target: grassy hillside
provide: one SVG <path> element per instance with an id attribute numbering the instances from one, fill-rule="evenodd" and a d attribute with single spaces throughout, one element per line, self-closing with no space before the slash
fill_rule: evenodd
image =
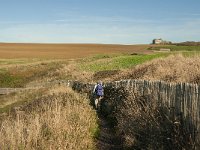
<path id="1" fill-rule="evenodd" d="M 0 116 L 0 145 L 1 149 L 75 149 L 79 150 L 86 149 L 95 149 L 94 138 L 98 133 L 98 127 L 96 121 L 96 117 L 95 113 L 89 105 L 89 100 L 85 97 L 78 94 L 74 92 L 70 89 L 65 87 L 59 86 L 55 86 L 50 88 L 45 91 L 43 91 L 42 95 L 33 98 L 31 102 L 19 106 L 12 111 L 8 117 L 6 114 Z M 22 97 L 14 97 L 19 99 Z"/>
<path id="2" fill-rule="evenodd" d="M 139 64 L 141 64 L 147 61 L 157 58 L 161 57 L 165 57 L 169 55 L 168 53 L 156 53 L 154 54 L 144 55 L 144 54 L 126 55 L 122 55 L 114 57 L 108 58 L 110 57 L 107 57 L 93 61 L 92 61 L 88 63 L 81 63 L 80 66 L 81 69 L 87 71 L 91 71 L 95 72 L 98 71 L 113 70 L 117 70 L 134 67 L 135 66 Z"/>
<path id="3" fill-rule="evenodd" d="M 72 67 L 76 73 L 72 75 L 78 80 L 78 76 L 85 81 L 92 81 L 101 80 L 106 81 L 126 79 L 135 79 L 158 80 L 162 80 L 170 82 L 182 82 L 199 83 L 198 79 L 199 73 L 199 60 L 200 53 L 195 51 L 186 51 L 184 52 L 163 52 L 144 55 L 136 54 L 138 55 L 121 55 L 111 56 L 107 55 L 95 58 L 88 59 L 84 61 L 80 61 Z"/>
<path id="4" fill-rule="evenodd" d="M 62 65 L 67 63 L 68 62 L 58 60 L 38 61 L 35 60 L 35 62 L 26 61 L 22 61 L 14 63 L 12 59 L 10 60 L 4 60 L 4 62 L 2 65 L 0 62 L 0 87 L 25 87 L 29 82 L 37 80 L 44 80 L 48 78 L 48 79 L 62 77 L 55 71 L 62 67 Z"/>
<path id="5" fill-rule="evenodd" d="M 63 67 L 68 66 L 69 60 L 44 60 L 36 59 L 32 60 L 26 59 L 3 59 L 0 64 L 0 87 L 23 87 L 27 86 L 33 88 L 32 90 L 26 90 L 22 92 L 14 93 L 7 95 L 0 95 L 0 149 L 95 149 L 94 139 L 98 134 L 98 128 L 96 114 L 90 105 L 90 100 L 86 97 L 76 93 L 62 85 L 56 86 L 48 83 L 56 80 L 69 79 L 68 74 L 62 74 Z"/>
<path id="6" fill-rule="evenodd" d="M 172 55 L 164 59 L 162 58 L 156 59 L 146 63 L 139 65 L 132 69 L 122 71 L 115 76 L 112 77 L 113 80 L 130 79 L 134 79 L 155 80 L 161 80 L 169 82 L 181 82 L 196 83 L 200 84 L 200 55 L 192 56 L 184 56 L 180 54 L 181 55 Z"/>
<path id="7" fill-rule="evenodd" d="M 23 61 L 22 65 L 21 62 L 15 65 L 12 59 L 10 60 L 4 60 L 4 64 L 0 64 L 0 87 L 24 87 L 32 83 L 42 83 L 48 81 L 59 80 L 63 79 L 68 80 L 78 80 L 86 82 L 92 82 L 100 79 L 102 80 L 106 79 L 107 80 L 119 80 L 122 78 L 136 78 L 130 75 L 131 76 L 125 74 L 132 71 L 130 69 L 134 70 L 135 66 L 137 71 L 135 72 L 141 72 L 146 69 L 137 69 L 141 67 L 136 67 L 141 64 L 145 63 L 158 58 L 165 58 L 171 55 L 177 55 L 177 61 L 180 57 L 178 57 L 179 53 L 184 57 L 181 59 L 188 58 L 192 58 L 199 55 L 200 53 L 195 51 L 190 52 L 189 50 L 184 52 L 171 52 L 163 53 L 141 54 L 135 53 L 131 55 L 123 54 L 106 54 L 96 55 L 82 59 L 60 60 L 40 60 L 32 62 L 28 61 Z M 154 66 L 159 69 L 160 63 L 161 62 L 157 62 Z M 177 63 L 175 56 L 173 58 L 175 62 L 170 62 L 172 65 Z M 142 79 L 144 77 L 138 73 L 137 79 L 139 75 Z M 166 69 L 170 64 L 168 66 L 166 61 Z M 117 74 L 120 74 L 117 78 Z M 183 64 L 179 67 L 184 66 Z M 182 60 L 178 60 L 182 62 Z"/>

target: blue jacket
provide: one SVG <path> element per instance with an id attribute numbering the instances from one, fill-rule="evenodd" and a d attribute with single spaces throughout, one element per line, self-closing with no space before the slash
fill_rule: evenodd
<path id="1" fill-rule="evenodd" d="M 103 96 L 104 94 L 103 90 L 103 86 L 100 84 L 99 84 L 95 86 L 95 91 L 94 91 L 97 96 Z"/>

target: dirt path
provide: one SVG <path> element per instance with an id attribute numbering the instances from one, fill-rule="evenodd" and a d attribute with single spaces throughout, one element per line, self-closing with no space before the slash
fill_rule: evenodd
<path id="1" fill-rule="evenodd" d="M 116 135 L 112 127 L 109 123 L 104 117 L 100 116 L 99 119 L 100 135 L 97 139 L 97 149 L 100 150 L 121 150 L 122 148 L 121 141 L 120 137 L 116 136 Z"/>

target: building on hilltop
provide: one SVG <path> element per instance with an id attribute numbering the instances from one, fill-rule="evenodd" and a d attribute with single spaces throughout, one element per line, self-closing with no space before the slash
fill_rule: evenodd
<path id="1" fill-rule="evenodd" d="M 151 43 L 156 44 L 161 44 L 163 41 L 161 38 L 159 39 L 153 39 L 153 42 Z"/>
<path id="2" fill-rule="evenodd" d="M 153 39 L 152 44 L 171 44 L 171 42 L 169 41 L 165 41 L 160 38 L 161 39 Z"/>

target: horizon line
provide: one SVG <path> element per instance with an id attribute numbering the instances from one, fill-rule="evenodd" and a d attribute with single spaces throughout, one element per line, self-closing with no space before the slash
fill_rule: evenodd
<path id="1" fill-rule="evenodd" d="M 83 42 L 77 43 L 79 42 L 75 43 L 76 42 L 72 43 L 68 43 L 58 42 L 53 43 L 55 42 L 40 42 L 42 43 L 38 42 L 0 42 L 0 44 L 42 44 L 40 45 L 45 44 L 56 44 L 54 45 L 59 44 L 63 45 L 62 44 L 64 45 L 65 44 L 70 44 L 68 45 L 73 44 L 87 45 L 88 44 L 89 45 L 148 45 L 152 43 L 142 43 L 138 44 L 140 43 L 136 44 L 132 43 L 132 44 L 131 43 L 129 44 L 115 43 L 81 43 Z"/>

